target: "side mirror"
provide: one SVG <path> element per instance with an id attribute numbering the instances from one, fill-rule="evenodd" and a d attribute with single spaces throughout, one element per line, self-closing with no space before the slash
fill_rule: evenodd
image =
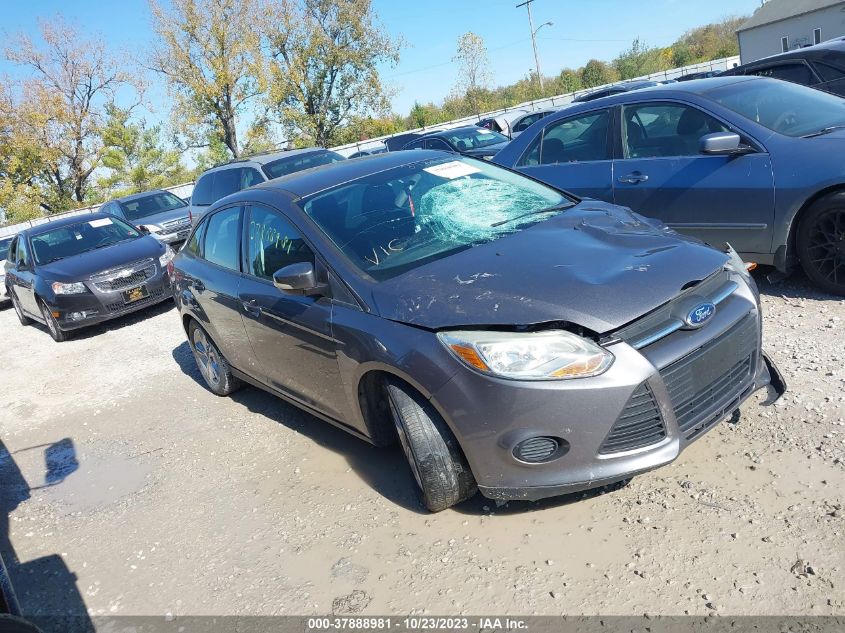
<path id="1" fill-rule="evenodd" d="M 142 225 L 137 227 L 139 232 L 143 235 L 150 235 L 150 231 L 146 226 Z"/>
<path id="2" fill-rule="evenodd" d="M 741 140 L 739 134 L 728 132 L 718 132 L 702 136 L 699 141 L 699 149 L 700 153 L 710 155 L 728 155 L 740 153 L 740 148 Z"/>
<path id="3" fill-rule="evenodd" d="M 324 294 L 327 288 L 327 284 L 321 283 L 316 280 L 316 276 L 313 264 L 309 262 L 300 262 L 285 266 L 277 271 L 273 275 L 273 282 L 276 288 L 285 294 L 311 296 Z"/>

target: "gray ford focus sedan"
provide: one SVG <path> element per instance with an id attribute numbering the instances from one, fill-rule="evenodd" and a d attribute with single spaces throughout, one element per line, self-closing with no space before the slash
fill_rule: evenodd
<path id="1" fill-rule="evenodd" d="M 470 497 L 477 490 L 495 499 L 537 499 L 617 482 L 673 461 L 685 447 L 738 408 L 755 390 L 771 384 L 776 395 L 784 391 L 782 379 L 762 351 L 759 299 L 755 284 L 734 252 L 723 253 L 615 205 L 577 198 L 515 172 L 478 160 L 435 151 L 407 151 L 357 159 L 280 178 L 226 197 L 211 208 L 171 264 L 175 300 L 199 369 L 212 392 L 226 396 L 244 383 L 256 385 L 375 445 L 388 445 L 398 438 L 427 508 L 436 512 Z"/>

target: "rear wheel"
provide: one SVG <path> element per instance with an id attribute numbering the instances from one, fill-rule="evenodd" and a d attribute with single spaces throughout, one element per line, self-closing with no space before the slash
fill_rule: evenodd
<path id="1" fill-rule="evenodd" d="M 470 497 L 476 492 L 476 484 L 468 464 L 456 440 L 447 425 L 431 404 L 406 384 L 389 378 L 386 387 L 391 411 L 399 440 L 422 496 L 425 506 L 432 512 L 441 511 Z"/>
<path id="2" fill-rule="evenodd" d="M 241 381 L 233 375 L 231 368 L 228 362 L 205 331 L 197 322 L 192 320 L 189 325 L 188 332 L 189 341 L 199 370 L 210 390 L 217 395 L 226 396 L 234 392 L 242 386 Z"/>
<path id="3" fill-rule="evenodd" d="M 809 207 L 800 221 L 796 242 L 799 259 L 804 270 L 812 282 L 827 292 L 845 296 L 845 193 L 837 193 L 822 198 Z"/>
<path id="4" fill-rule="evenodd" d="M 13 289 L 9 289 L 8 292 L 10 296 L 15 312 L 20 323 L 24 326 L 32 324 L 32 319 L 26 316 L 23 310 L 15 293 Z"/>
<path id="5" fill-rule="evenodd" d="M 64 342 L 69 338 L 69 334 L 60 328 L 56 319 L 49 308 L 43 301 L 39 301 L 40 308 L 49 332 L 54 341 L 59 342 Z"/>

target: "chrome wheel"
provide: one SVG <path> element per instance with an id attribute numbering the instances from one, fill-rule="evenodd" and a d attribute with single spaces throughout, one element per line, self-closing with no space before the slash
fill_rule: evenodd
<path id="1" fill-rule="evenodd" d="M 209 340 L 205 333 L 200 327 L 194 328 L 192 346 L 197 364 L 204 379 L 208 382 L 211 387 L 216 388 L 220 386 L 221 378 L 220 355 L 215 346 Z"/>

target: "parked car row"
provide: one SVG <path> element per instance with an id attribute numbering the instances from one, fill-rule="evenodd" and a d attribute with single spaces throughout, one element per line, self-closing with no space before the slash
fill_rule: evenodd
<path id="1" fill-rule="evenodd" d="M 25 230 L 11 242 L 4 280 L 21 322 L 42 321 L 57 341 L 71 330 L 172 297 L 198 367 L 210 390 L 224 397 L 245 383 L 259 387 L 375 445 L 399 442 L 426 507 L 438 511 L 480 492 L 495 499 L 536 499 L 611 483 L 666 464 L 765 386 L 778 398 L 786 386 L 762 348 L 759 294 L 742 258 L 787 269 L 796 261 L 819 286 L 845 295 L 845 171 L 829 157 L 845 142 L 845 111 L 841 98 L 786 82 L 756 77 L 720 77 L 647 87 L 580 103 L 532 120 L 513 140 L 483 127 L 458 128 L 411 137 L 397 150 L 347 160 L 326 149 L 274 152 L 220 165 L 200 175 L 188 206 L 155 191 L 110 202 L 105 213 L 74 217 Z M 193 220 L 178 255 L 164 242 L 187 212 Z"/>

